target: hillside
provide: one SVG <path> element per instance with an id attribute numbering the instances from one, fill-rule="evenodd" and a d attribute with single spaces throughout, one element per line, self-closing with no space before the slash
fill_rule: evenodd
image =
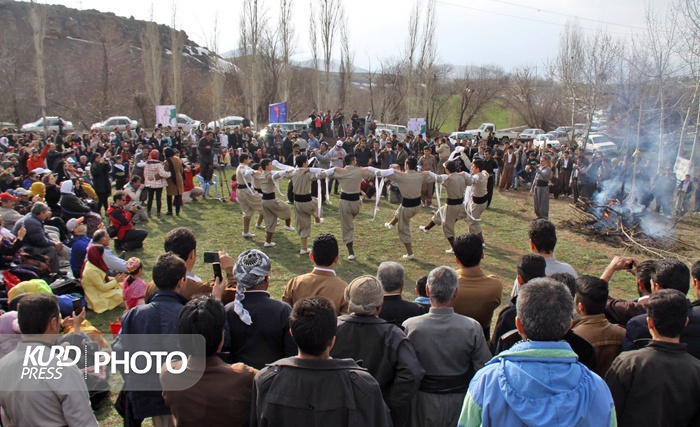
<path id="1" fill-rule="evenodd" d="M 91 10 L 78 10 L 56 5 L 40 5 L 46 14 L 46 35 L 44 40 L 48 114 L 65 116 L 74 122 L 77 127 L 85 126 L 111 115 L 127 115 L 146 124 L 153 121 L 153 106 L 145 95 L 144 71 L 142 63 L 141 36 L 146 22 Z M 0 120 L 21 123 L 36 119 L 40 114 L 36 91 L 35 53 L 32 41 L 32 29 L 28 19 L 30 3 L 0 0 L 0 27 L 3 33 L 0 42 L 0 90 L 5 102 L 0 104 Z M 185 36 L 182 66 L 183 96 L 181 111 L 194 115 L 209 115 L 211 109 L 209 97 L 201 94 L 208 91 L 211 65 L 221 59 Z M 172 79 L 170 67 L 172 54 L 170 50 L 171 36 L 170 27 L 159 25 L 162 53 L 163 103 L 170 102 L 169 90 Z"/>

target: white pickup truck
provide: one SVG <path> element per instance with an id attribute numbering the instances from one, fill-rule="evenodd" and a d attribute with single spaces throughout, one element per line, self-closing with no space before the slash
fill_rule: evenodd
<path id="1" fill-rule="evenodd" d="M 470 133 L 475 136 L 479 132 L 482 138 L 487 138 L 489 133 L 489 132 L 493 132 L 496 137 L 502 143 L 506 143 L 513 139 L 517 139 L 519 134 L 518 132 L 513 131 L 509 130 L 505 130 L 497 131 L 495 124 L 491 123 L 482 123 L 477 129 L 469 130 L 464 131 Z"/>

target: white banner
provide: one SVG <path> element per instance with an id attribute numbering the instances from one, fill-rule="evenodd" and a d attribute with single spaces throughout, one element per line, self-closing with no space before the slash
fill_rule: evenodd
<path id="1" fill-rule="evenodd" d="M 408 130 L 413 132 L 414 136 L 420 134 L 425 138 L 426 130 L 426 122 L 425 118 L 410 118 L 407 125 Z"/>
<path id="2" fill-rule="evenodd" d="M 686 174 L 693 176 L 693 166 L 690 160 L 681 157 L 677 157 L 676 162 L 674 166 L 674 171 L 678 180 L 681 181 L 685 179 Z"/>
<path id="3" fill-rule="evenodd" d="M 177 129 L 177 120 L 176 105 L 160 105 L 155 107 L 156 121 L 156 125 L 161 125 L 165 127 L 170 125 L 173 129 Z"/>

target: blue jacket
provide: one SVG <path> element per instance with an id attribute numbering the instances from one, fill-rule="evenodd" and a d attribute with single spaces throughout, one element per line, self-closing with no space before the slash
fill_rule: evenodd
<path id="1" fill-rule="evenodd" d="M 145 350 L 143 348 L 132 349 L 121 339 L 122 335 L 141 334 L 157 335 L 162 334 L 177 334 L 179 313 L 188 300 L 183 296 L 173 291 L 157 290 L 150 295 L 145 305 L 137 306 L 123 314 L 121 331 L 112 345 L 114 352 L 121 354 L 125 351 Z M 162 415 L 167 415 L 172 413 L 165 403 L 160 390 L 146 391 L 131 391 L 130 377 L 126 375 L 123 389 L 127 391 L 127 395 L 135 418 L 145 418 Z M 149 375 L 154 383 L 159 384 L 158 375 Z"/>
<path id="2" fill-rule="evenodd" d="M 536 342 L 529 341 L 520 343 L 496 356 L 476 373 L 470 384 L 458 423 L 458 427 L 497 426 L 599 427 L 617 425 L 613 401 L 609 389 L 603 380 L 577 361 L 577 357 L 567 342 Z"/>
<path id="3" fill-rule="evenodd" d="M 73 272 L 80 272 L 80 271 L 85 260 L 88 246 L 92 240 L 85 235 L 81 235 L 79 236 L 74 236 L 68 244 L 71 248 L 70 253 L 70 265 Z"/>

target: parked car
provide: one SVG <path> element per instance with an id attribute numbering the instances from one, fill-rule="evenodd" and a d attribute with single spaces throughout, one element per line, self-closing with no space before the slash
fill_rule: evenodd
<path id="1" fill-rule="evenodd" d="M 547 146 L 551 146 L 559 150 L 561 145 L 560 141 L 553 135 L 547 133 L 545 134 L 540 134 L 536 136 L 533 140 L 533 145 L 538 148 L 546 148 Z"/>
<path id="2" fill-rule="evenodd" d="M 0 128 L 12 129 L 16 129 L 17 127 L 17 125 L 16 124 L 12 122 L 8 122 L 0 121 Z"/>
<path id="3" fill-rule="evenodd" d="M 395 124 L 387 124 L 376 122 L 378 128 L 388 129 L 392 131 L 392 133 L 397 135 L 397 137 L 401 142 L 405 139 L 408 134 L 408 130 L 406 126 Z"/>
<path id="4" fill-rule="evenodd" d="M 115 129 L 120 132 L 126 131 L 126 126 L 129 125 L 133 131 L 138 126 L 138 122 L 129 118 L 125 116 L 115 116 L 111 117 L 104 121 L 95 123 L 91 126 L 91 130 L 107 133 L 115 131 Z"/>
<path id="5" fill-rule="evenodd" d="M 217 127 L 223 130 L 227 127 L 233 129 L 234 126 L 238 126 L 240 127 L 244 119 L 243 117 L 239 116 L 227 116 L 215 121 L 209 122 L 207 125 L 207 130 L 213 130 Z M 254 124 L 251 120 L 251 129 L 254 129 Z"/>
<path id="6" fill-rule="evenodd" d="M 474 136 L 472 133 L 465 131 L 458 131 L 450 134 L 448 137 L 452 146 L 455 146 L 457 142 L 463 140 L 464 138 L 468 138 L 471 142 L 474 138 Z"/>
<path id="7" fill-rule="evenodd" d="M 182 128 L 183 132 L 190 132 L 191 129 L 197 129 L 202 121 L 195 120 L 184 114 L 177 114 L 177 126 Z"/>
<path id="8" fill-rule="evenodd" d="M 591 153 L 594 152 L 601 152 L 607 154 L 613 152 L 617 152 L 618 148 L 616 144 L 606 135 L 602 134 L 589 134 L 589 135 L 586 141 L 585 152 Z M 582 138 L 579 142 L 579 147 L 583 147 L 583 141 Z"/>
<path id="9" fill-rule="evenodd" d="M 55 116 L 47 116 L 46 119 L 47 130 L 50 132 L 59 130 L 59 121 L 62 125 L 63 131 L 72 132 L 74 129 L 72 122 L 63 119 Z M 21 130 L 23 132 L 38 132 L 44 130 L 44 119 L 40 117 L 37 121 L 29 123 L 22 125 Z"/>
<path id="10" fill-rule="evenodd" d="M 267 126 L 262 129 L 259 134 L 263 138 L 270 130 L 276 128 L 278 125 L 284 136 L 288 133 L 292 131 L 301 131 L 305 127 L 309 128 L 306 122 L 301 121 L 299 122 L 271 123 Z"/>
<path id="11" fill-rule="evenodd" d="M 537 135 L 544 134 L 545 132 L 544 130 L 540 129 L 525 129 L 519 134 L 518 139 L 522 142 L 528 141 L 530 140 L 534 140 Z"/>

